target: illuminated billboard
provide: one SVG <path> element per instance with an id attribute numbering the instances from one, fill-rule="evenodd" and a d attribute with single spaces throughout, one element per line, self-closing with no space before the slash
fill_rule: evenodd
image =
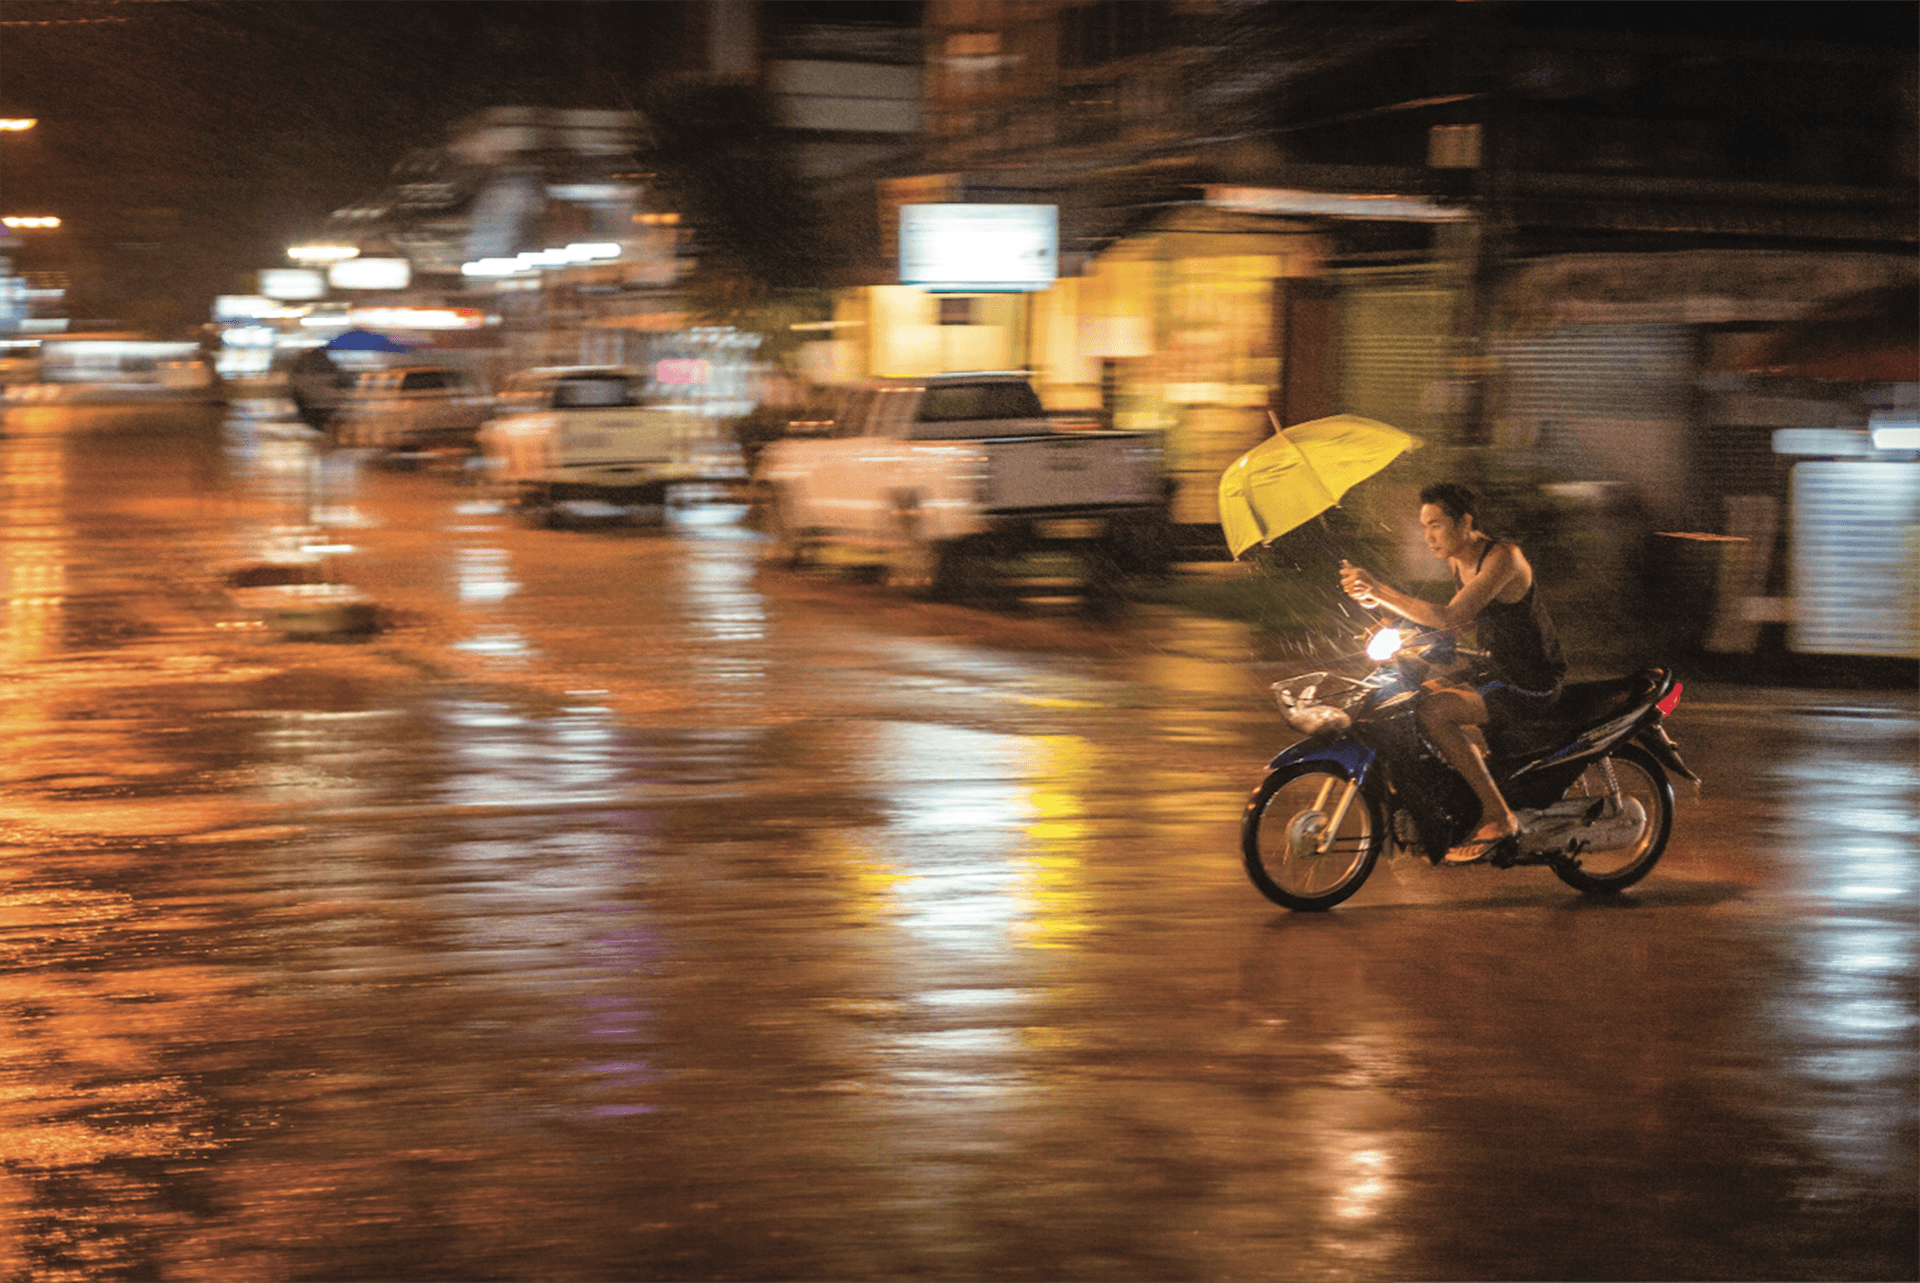
<path id="1" fill-rule="evenodd" d="M 900 206 L 900 268 L 901 282 L 932 293 L 971 293 L 1037 291 L 1049 288 L 1057 278 L 1058 216 L 1054 205 L 914 204 Z"/>

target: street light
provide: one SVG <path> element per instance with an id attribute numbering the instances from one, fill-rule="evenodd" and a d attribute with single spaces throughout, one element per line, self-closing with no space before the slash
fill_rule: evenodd
<path id="1" fill-rule="evenodd" d="M 0 223 L 11 229 L 51 229 L 61 227 L 61 220 L 54 216 L 7 216 L 0 219 Z"/>
<path id="2" fill-rule="evenodd" d="M 21 132 L 32 129 L 37 126 L 37 118 L 0 118 L 0 132 Z"/>

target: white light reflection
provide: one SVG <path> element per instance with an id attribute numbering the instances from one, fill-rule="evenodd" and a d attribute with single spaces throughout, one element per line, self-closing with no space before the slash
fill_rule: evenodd
<path id="1" fill-rule="evenodd" d="M 625 753 L 617 721 L 606 707 L 579 707 L 537 717 L 507 705 L 469 701 L 446 706 L 443 716 L 450 729 L 446 739 L 452 759 L 443 799 L 457 805 L 522 804 L 574 804 L 617 800 L 623 794 Z"/>
<path id="2" fill-rule="evenodd" d="M 1020 789 L 1022 741 L 1019 737 L 948 726 L 888 722 L 878 727 L 869 769 L 891 792 L 888 836 L 899 836 L 890 863 L 896 876 L 886 890 L 899 926 L 930 942 L 964 949 L 1002 945 L 1026 912 L 1022 872 L 1014 865 L 1018 829 L 1025 816 Z"/>
<path id="3" fill-rule="evenodd" d="M 1333 1211 L 1337 1217 L 1347 1220 L 1367 1219 L 1376 1216 L 1394 1188 L 1392 1158 L 1384 1149 L 1368 1148 L 1346 1154 L 1334 1173 Z"/>
<path id="4" fill-rule="evenodd" d="M 1913 847 L 1906 842 L 1888 841 L 1859 833 L 1828 835 L 1825 844 L 1826 862 L 1820 871 L 1828 881 L 1825 892 L 1835 900 L 1880 903 L 1912 896 L 1920 882 L 1920 865 L 1915 860 Z"/>
<path id="5" fill-rule="evenodd" d="M 1815 1036 L 1850 1043 L 1876 1043 L 1920 1024 L 1920 1013 L 1912 1008 L 1907 978 L 1913 965 L 1911 932 L 1867 918 L 1833 919 L 1813 937 L 1816 948 L 1798 998 L 1804 1021 Z"/>
<path id="6" fill-rule="evenodd" d="M 1097 774 L 1090 743 L 1072 736 L 1016 736 L 949 726 L 889 723 L 879 728 L 868 770 L 889 785 L 888 852 L 861 851 L 858 862 L 841 853 L 850 868 L 864 869 L 863 886 L 886 902 L 885 916 L 926 940 L 958 948 L 1000 947 L 1009 942 L 1044 948 L 1068 947 L 1091 928 L 1085 862 L 1094 840 L 1085 811 L 1085 791 Z"/>
<path id="7" fill-rule="evenodd" d="M 690 634 L 706 643 L 696 652 L 695 665 L 699 678 L 737 689 L 736 698 L 759 698 L 768 677 L 767 656 L 761 645 L 768 635 L 764 601 L 754 584 L 756 566 L 729 551 L 724 556 L 712 548 L 698 548 L 684 563 L 686 612 Z"/>
<path id="8" fill-rule="evenodd" d="M 463 605 L 485 606 L 498 604 L 517 593 L 521 585 L 513 575 L 511 560 L 504 549 L 484 545 L 463 545 L 455 549 L 453 572 L 455 595 Z M 509 626 L 497 625 L 490 628 L 481 628 L 472 636 L 453 643 L 453 648 L 491 660 L 515 664 L 526 663 L 536 652 L 521 631 Z"/>
<path id="9" fill-rule="evenodd" d="M 521 585 L 512 575 L 510 559 L 502 548 L 465 546 L 455 549 L 454 570 L 458 600 L 464 603 L 499 602 L 516 593 Z"/>
<path id="10" fill-rule="evenodd" d="M 1910 1128 L 1912 1101 L 1912 1046 L 1919 1019 L 1910 978 L 1915 964 L 1913 926 L 1863 914 L 1823 918 L 1803 935 L 1801 979 L 1780 993 L 1773 1006 L 1793 1073 L 1802 1080 L 1804 1096 L 1783 1101 L 1782 1118 L 1841 1167 L 1857 1171 L 1890 1171 L 1903 1167 L 1911 1178 L 1911 1154 L 1898 1142 L 1904 1128 Z"/>
<path id="11" fill-rule="evenodd" d="M 494 660 L 524 662 L 531 658 L 533 651 L 521 633 L 511 629 L 498 629 L 479 633 L 472 637 L 452 643 L 452 648 Z"/>

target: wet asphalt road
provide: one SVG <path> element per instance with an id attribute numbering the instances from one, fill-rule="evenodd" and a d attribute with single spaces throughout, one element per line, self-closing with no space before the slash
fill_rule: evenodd
<path id="1" fill-rule="evenodd" d="M 1237 867 L 1237 811 L 1284 734 L 1264 695 L 1279 671 L 1238 627 L 1147 611 L 1107 625 L 1043 607 L 1018 616 L 905 603 L 872 586 L 762 573 L 733 508 L 687 508 L 660 527 L 528 531 L 448 477 L 314 463 L 300 434 L 240 412 L 10 410 L 0 440 L 0 652 L 0 1013 L 0 1277 L 28 1279 L 1549 1279 L 1916 1278 L 1919 869 L 1914 694 L 1693 687 L 1672 726 L 1710 790 L 1680 808 L 1673 847 L 1647 884 L 1611 902 L 1584 901 L 1541 870 L 1436 869 L 1401 858 L 1331 915 L 1291 916 L 1258 898 Z M 223 571 L 322 544 L 330 570 L 379 602 L 387 628 L 362 643 L 291 643 L 262 628 L 219 587 Z"/>

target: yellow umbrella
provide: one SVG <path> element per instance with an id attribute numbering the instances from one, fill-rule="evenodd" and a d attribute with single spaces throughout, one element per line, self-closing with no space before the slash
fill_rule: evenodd
<path id="1" fill-rule="evenodd" d="M 1280 430 L 1275 419 L 1276 434 L 1247 452 L 1226 469 L 1219 484 L 1220 522 L 1235 558 L 1253 546 L 1269 542 L 1335 506 L 1352 486 L 1378 472 L 1399 455 L 1422 444 L 1419 439 L 1386 424 L 1352 415 L 1335 415 Z"/>

